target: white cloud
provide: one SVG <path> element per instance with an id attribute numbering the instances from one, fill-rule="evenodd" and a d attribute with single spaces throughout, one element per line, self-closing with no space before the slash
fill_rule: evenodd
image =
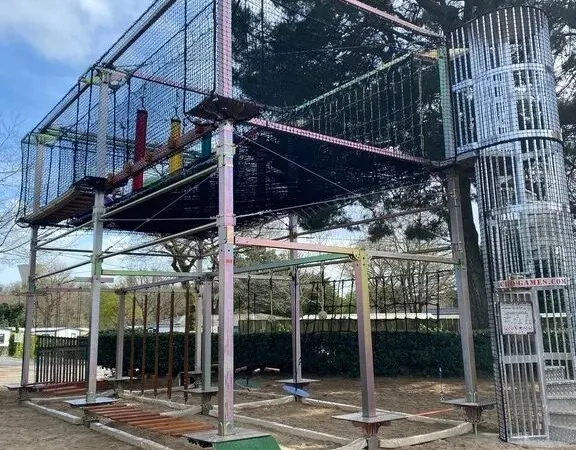
<path id="1" fill-rule="evenodd" d="M 72 65 L 88 62 L 98 56 L 112 44 L 147 6 L 148 2 L 139 0 L 0 0 L 0 39 L 6 43 L 22 41 L 31 46 L 46 59 L 61 62 L 66 62 Z"/>

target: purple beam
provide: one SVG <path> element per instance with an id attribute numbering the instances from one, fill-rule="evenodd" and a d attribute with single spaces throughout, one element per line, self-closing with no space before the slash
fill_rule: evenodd
<path id="1" fill-rule="evenodd" d="M 248 121 L 252 125 L 289 134 L 305 137 L 314 140 L 328 143 L 356 150 L 360 150 L 399 160 L 414 162 L 419 164 L 430 165 L 432 162 L 427 159 L 410 155 L 400 151 L 392 147 L 381 148 L 330 136 L 278 123 L 270 121 L 255 118 Z"/>

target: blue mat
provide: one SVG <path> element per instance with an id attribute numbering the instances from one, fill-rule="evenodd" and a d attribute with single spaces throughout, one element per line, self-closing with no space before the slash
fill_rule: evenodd
<path id="1" fill-rule="evenodd" d="M 288 385 L 284 385 L 283 388 L 285 391 L 297 397 L 305 398 L 309 397 L 309 393 L 306 391 L 302 389 L 300 389 L 294 386 Z"/>

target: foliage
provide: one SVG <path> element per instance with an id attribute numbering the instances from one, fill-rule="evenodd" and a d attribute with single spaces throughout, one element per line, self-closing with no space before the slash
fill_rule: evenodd
<path id="1" fill-rule="evenodd" d="M 459 334 L 451 332 L 420 333 L 416 332 L 374 332 L 373 337 L 375 376 L 436 376 L 441 366 L 444 377 L 463 376 L 462 354 Z M 306 374 L 354 377 L 359 376 L 358 343 L 356 333 L 319 333 L 302 336 L 302 363 Z M 263 365 L 279 368 L 283 373 L 291 372 L 291 334 L 282 332 L 235 335 L 235 366 L 252 365 Z M 492 373 L 492 364 L 490 340 L 488 332 L 476 332 L 475 339 L 477 370 L 481 373 Z M 111 332 L 102 332 L 100 336 L 98 362 L 101 366 L 111 369 L 115 368 L 116 343 L 116 334 Z M 159 334 L 159 372 L 162 377 L 168 372 L 168 354 L 169 338 L 168 334 Z M 183 334 L 175 333 L 173 339 L 174 363 L 172 373 L 175 374 L 183 370 Z M 154 373 L 154 336 L 148 333 L 146 341 L 146 373 Z M 134 354 L 135 368 L 141 367 L 142 344 L 142 334 L 135 334 Z M 126 374 L 129 369 L 130 362 L 131 336 L 126 334 L 124 342 L 124 368 Z M 212 335 L 213 361 L 217 361 L 218 335 Z M 189 340 L 189 361 L 194 361 L 194 339 L 191 333 Z"/>
<path id="2" fill-rule="evenodd" d="M 113 292 L 102 292 L 100 299 L 100 330 L 115 329 L 116 327 L 118 311 L 118 295 Z"/>
<path id="3" fill-rule="evenodd" d="M 14 327 L 19 328 L 24 326 L 24 304 L 21 303 L 17 304 L 0 303 L 0 326 Z"/>

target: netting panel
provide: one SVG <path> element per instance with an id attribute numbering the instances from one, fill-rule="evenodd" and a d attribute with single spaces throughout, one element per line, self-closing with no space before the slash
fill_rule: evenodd
<path id="1" fill-rule="evenodd" d="M 367 172 L 355 177 L 369 182 L 367 186 L 353 185 L 344 189 L 355 191 L 372 189 L 379 177 L 374 171 L 393 176 L 408 170 L 420 171 L 405 161 L 420 157 L 433 157 L 434 152 L 443 154 L 436 58 L 426 42 L 416 42 L 410 34 L 400 33 L 380 18 L 343 3 L 320 0 L 289 2 L 274 0 L 238 0 L 230 3 L 232 52 L 224 54 L 221 36 L 228 36 L 225 25 L 219 18 L 216 0 L 157 0 L 143 15 L 81 79 L 52 112 L 25 139 L 22 146 L 25 168 L 19 217 L 33 213 L 35 192 L 39 209 L 62 197 L 73 184 L 86 177 L 96 175 L 96 148 L 102 67 L 111 75 L 108 103 L 106 176 L 130 167 L 136 158 L 135 144 L 138 109 L 147 111 L 146 152 L 151 153 L 170 142 L 172 122 L 177 119 L 181 134 L 195 127 L 187 113 L 210 94 L 221 92 L 221 79 L 227 67 L 231 69 L 232 97 L 262 104 L 263 118 L 292 128 L 291 134 L 314 132 L 323 139 L 315 144 L 297 137 L 285 138 L 276 133 L 248 126 L 238 126 L 238 132 L 248 138 L 250 153 L 268 147 L 333 180 L 342 178 L 333 167 L 327 168 L 310 159 L 311 155 L 320 155 L 325 164 L 346 167 L 346 160 L 362 153 L 360 148 L 337 159 L 334 145 L 338 139 L 385 150 L 377 164 L 357 166 L 357 170 Z M 238 169 L 240 178 L 247 172 L 254 182 L 238 195 L 248 211 L 258 211 L 276 203 L 279 196 L 285 206 L 307 201 L 302 197 L 288 198 L 296 191 L 288 185 L 303 181 L 301 175 L 295 183 L 292 179 L 293 165 L 282 163 L 267 164 L 260 154 Z M 215 146 L 197 143 L 184 150 L 179 172 L 193 170 L 198 157 Z M 166 160 L 143 173 L 144 186 L 169 180 L 174 173 Z M 132 180 L 112 193 L 108 201 L 126 201 L 142 186 Z M 291 148 L 297 140 L 312 151 L 307 155 L 294 155 Z M 321 188 L 329 201 L 335 192 Z M 185 205 L 187 210 L 205 210 L 197 205 Z M 307 199 L 316 202 L 322 198 L 319 193 Z M 264 189 L 256 195 L 250 192 L 254 189 Z M 377 157 L 361 158 L 366 163 Z"/>
<path id="2" fill-rule="evenodd" d="M 178 0 L 172 2 L 158 1 L 139 20 L 126 35 L 117 42 L 113 48 L 102 57 L 92 70 L 88 71 L 55 110 L 59 113 L 50 115 L 24 139 L 22 147 L 26 170 L 23 180 L 20 217 L 31 213 L 34 200 L 34 174 L 38 150 L 44 153 L 39 180 L 41 184 L 40 207 L 46 205 L 66 192 L 71 185 L 87 176 L 95 176 L 96 133 L 98 126 L 98 102 L 101 79 L 100 67 L 111 69 L 111 80 L 108 100 L 106 174 L 116 173 L 134 160 L 135 121 L 137 109 L 145 109 L 148 114 L 146 150 L 151 151 L 167 143 L 170 133 L 170 121 L 176 118 L 182 122 L 182 133 L 193 125 L 186 121 L 185 114 L 202 100 L 214 87 L 214 74 L 213 41 L 214 31 L 213 2 L 198 0 Z M 166 169 L 162 165 L 149 170 L 150 180 L 166 174 Z M 162 15 L 149 25 L 149 20 L 160 11 Z M 120 194 L 131 192 L 130 183 Z M 195 145 L 192 154 L 198 152 Z M 146 24 L 147 28 L 138 32 Z"/>

